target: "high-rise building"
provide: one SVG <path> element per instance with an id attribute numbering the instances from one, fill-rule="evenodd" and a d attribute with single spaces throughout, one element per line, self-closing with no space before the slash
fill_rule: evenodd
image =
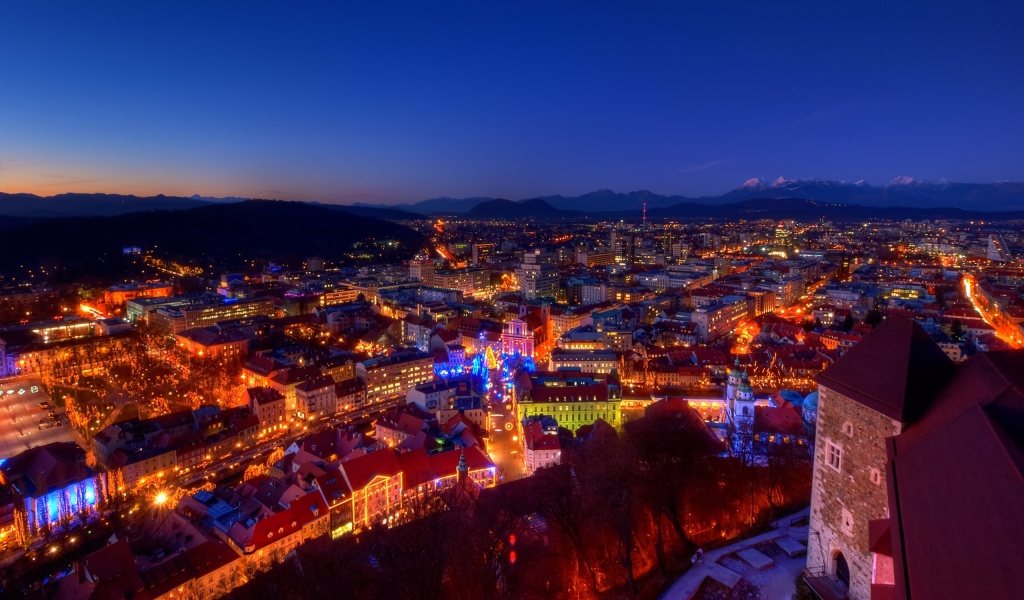
<path id="1" fill-rule="evenodd" d="M 410 261 L 409 265 L 410 271 L 410 278 L 420 282 L 427 286 L 434 286 L 434 281 L 435 265 L 431 259 L 415 259 Z"/>
<path id="2" fill-rule="evenodd" d="M 554 267 L 548 264 L 543 264 L 524 262 L 515 270 L 520 286 L 521 293 L 525 299 L 530 300 L 556 296 L 559 286 L 559 273 Z"/>
<path id="3" fill-rule="evenodd" d="M 472 262 L 473 266 L 478 266 L 482 263 L 488 263 L 498 251 L 495 243 L 474 243 L 472 247 Z"/>
<path id="4" fill-rule="evenodd" d="M 433 273 L 433 286 L 444 289 L 457 290 L 468 296 L 478 296 L 485 295 L 490 287 L 490 270 L 483 268 L 468 268 L 446 271 L 437 271 Z"/>

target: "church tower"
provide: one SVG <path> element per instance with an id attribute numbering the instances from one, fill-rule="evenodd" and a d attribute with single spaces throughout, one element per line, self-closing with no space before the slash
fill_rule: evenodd
<path id="1" fill-rule="evenodd" d="M 457 481 L 459 485 L 466 485 L 468 481 L 468 466 L 465 455 L 465 451 L 463 448 L 457 468 Z"/>
<path id="2" fill-rule="evenodd" d="M 725 398 L 727 405 L 727 412 L 731 415 L 734 410 L 734 400 L 736 392 L 741 380 L 741 374 L 739 358 L 737 355 L 733 366 L 729 371 Z"/>
<path id="3" fill-rule="evenodd" d="M 740 376 L 740 382 L 736 389 L 733 404 L 733 418 L 737 425 L 752 425 L 754 418 L 754 409 L 755 403 L 753 391 L 746 371 L 743 371 Z"/>

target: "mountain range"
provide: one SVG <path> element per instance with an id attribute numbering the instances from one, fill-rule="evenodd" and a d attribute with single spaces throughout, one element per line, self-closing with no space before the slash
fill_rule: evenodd
<path id="1" fill-rule="evenodd" d="M 537 219 L 620 218 L 638 218 L 645 202 L 649 218 L 695 219 L 702 218 L 820 218 L 860 220 L 874 217 L 927 219 L 945 218 L 1003 220 L 1019 218 L 1024 209 L 1024 183 L 1004 182 L 981 184 L 946 182 L 928 182 L 902 177 L 883 186 L 822 180 L 788 180 L 781 177 L 769 183 L 755 177 L 723 195 L 692 198 L 678 195 L 660 195 L 647 190 L 622 193 L 604 189 L 577 196 L 556 195 L 515 201 L 497 198 L 435 198 L 411 204 L 385 205 L 358 203 L 347 205 L 313 202 L 307 204 L 361 216 L 397 221 L 449 215 L 486 219 L 528 217 Z M 38 220 L 64 216 L 109 216 L 149 210 L 183 210 L 216 204 L 242 202 L 243 198 L 179 197 L 162 195 L 150 197 L 107 194 L 64 194 L 48 197 L 0 192 L 0 229 L 9 230 Z"/>
<path id="2" fill-rule="evenodd" d="M 685 203 L 720 205 L 755 199 L 799 198 L 831 203 L 852 204 L 870 207 L 894 207 L 927 208 L 948 207 L 982 211 L 1024 211 L 1024 182 L 1000 182 L 983 184 L 948 182 L 928 182 L 900 176 L 884 186 L 875 186 L 861 181 L 854 183 L 812 179 L 790 180 L 780 177 L 769 183 L 759 178 L 753 178 L 727 193 L 716 196 L 689 197 L 678 195 L 662 195 L 646 190 L 623 193 L 603 189 L 578 196 L 553 195 L 539 198 L 555 208 L 563 210 L 609 211 L 640 210 L 646 201 L 648 209 L 663 208 Z M 435 198 L 415 203 L 394 205 L 393 208 L 421 214 L 466 213 L 479 204 L 494 198 Z"/>
<path id="3" fill-rule="evenodd" d="M 685 202 L 666 207 L 647 208 L 647 217 L 652 220 L 669 220 L 687 222 L 706 220 L 756 220 L 761 219 L 811 221 L 821 219 L 844 222 L 880 219 L 899 221 L 909 219 L 918 221 L 935 219 L 997 221 L 1024 220 L 1024 211 L 983 212 L 952 208 L 876 207 L 831 203 L 799 198 L 756 198 L 720 205 Z M 638 209 L 609 211 L 580 211 L 560 210 L 541 198 L 515 202 L 499 199 L 481 202 L 468 212 L 457 216 L 462 218 L 495 219 L 531 218 L 537 220 L 612 220 L 625 219 L 636 221 L 642 218 L 643 211 Z"/>

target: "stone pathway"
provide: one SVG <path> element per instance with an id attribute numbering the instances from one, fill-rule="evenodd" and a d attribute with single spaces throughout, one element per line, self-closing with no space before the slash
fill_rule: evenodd
<path id="1" fill-rule="evenodd" d="M 737 552 L 737 556 L 756 569 L 760 571 L 772 567 L 774 564 L 774 560 L 754 548 L 748 548 L 748 549 Z"/>
<path id="2" fill-rule="evenodd" d="M 806 546 L 799 541 L 790 537 L 785 537 L 776 541 L 776 544 L 791 557 L 795 557 L 806 553 Z"/>
<path id="3" fill-rule="evenodd" d="M 690 600 L 696 593 L 706 578 L 710 577 L 731 588 L 739 582 L 742 575 L 717 563 L 717 561 L 728 555 L 751 549 L 761 544 L 785 538 L 795 539 L 807 539 L 807 525 L 793 527 L 791 523 L 809 515 L 809 507 L 774 523 L 775 529 L 757 536 L 740 541 L 728 546 L 704 553 L 702 560 L 684 574 L 661 596 L 661 600 Z M 781 569 L 778 577 L 790 577 L 787 568 L 784 574 Z M 772 589 L 783 583 L 781 579 L 777 582 L 773 582 Z M 782 597 L 772 592 L 769 597 Z M 770 558 L 755 550 L 759 554 L 770 561 Z"/>

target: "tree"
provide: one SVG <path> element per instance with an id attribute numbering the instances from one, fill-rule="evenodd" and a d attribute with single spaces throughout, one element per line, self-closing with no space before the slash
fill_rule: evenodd
<path id="1" fill-rule="evenodd" d="M 276 447 L 269 455 L 265 463 L 268 468 L 273 467 L 273 465 L 283 459 L 285 455 L 285 449 L 282 447 Z"/>
<path id="2" fill-rule="evenodd" d="M 964 334 L 964 329 L 962 321 L 959 319 L 955 319 L 950 326 L 950 335 L 952 339 L 958 342 L 963 340 Z"/>
<path id="3" fill-rule="evenodd" d="M 28 549 L 31 544 L 32 534 L 29 525 L 26 511 L 21 508 L 15 508 L 13 516 L 14 518 L 14 527 L 17 543 L 24 549 Z M 21 501 L 20 495 L 15 495 L 16 506 L 21 506 Z"/>
<path id="4" fill-rule="evenodd" d="M 86 481 L 78 483 L 75 487 L 75 502 L 78 511 L 78 515 L 83 522 L 90 511 L 90 507 L 86 497 L 87 493 Z"/>
<path id="5" fill-rule="evenodd" d="M 865 318 L 864 323 L 874 328 L 882 322 L 883 316 L 880 311 L 876 309 L 871 309 L 867 314 Z"/>
<path id="6" fill-rule="evenodd" d="M 631 594 L 635 596 L 638 591 L 635 580 L 633 554 L 637 549 L 636 538 L 637 504 L 633 498 L 638 486 L 630 448 L 616 435 L 609 434 L 589 440 L 580 448 L 578 466 L 580 479 L 587 492 L 588 510 L 592 512 L 598 522 L 613 532 L 617 539 L 616 550 L 617 559 L 624 572 L 626 584 Z"/>
<path id="7" fill-rule="evenodd" d="M 842 327 L 843 331 L 848 332 L 852 330 L 855 324 L 854 318 L 853 318 L 852 314 L 847 314 L 843 322 Z"/>
<path id="8" fill-rule="evenodd" d="M 573 558 L 576 568 L 576 580 L 588 581 L 595 591 L 598 587 L 597 572 L 591 562 L 583 533 L 592 519 L 592 515 L 584 504 L 584 496 L 574 468 L 563 468 L 543 469 L 533 476 L 541 481 L 540 511 L 550 525 L 566 539 L 574 554 Z M 578 577 L 580 570 L 590 577 Z"/>
<path id="9" fill-rule="evenodd" d="M 666 572 L 664 561 L 664 542 L 661 529 L 661 518 L 668 520 L 680 543 L 684 554 L 689 554 L 695 547 L 686 532 L 686 516 L 689 511 L 686 500 L 688 488 L 699 486 L 695 479 L 698 475 L 700 463 L 721 450 L 707 435 L 702 422 L 699 427 L 683 415 L 652 415 L 627 424 L 625 446 L 634 450 L 631 461 L 635 466 L 638 493 L 654 514 L 656 539 L 655 549 L 661 569 Z"/>
<path id="10" fill-rule="evenodd" d="M 813 457 L 809 451 L 808 445 L 798 443 L 794 437 L 790 442 L 773 442 L 765 438 L 766 434 L 761 434 L 762 438 L 758 444 L 759 450 L 764 454 L 764 465 L 761 469 L 765 477 L 764 490 L 769 511 L 768 520 L 775 520 L 777 509 L 791 502 L 800 495 L 802 482 L 811 480 L 810 470 L 813 463 Z M 775 434 L 779 438 L 787 437 L 780 434 Z"/>

